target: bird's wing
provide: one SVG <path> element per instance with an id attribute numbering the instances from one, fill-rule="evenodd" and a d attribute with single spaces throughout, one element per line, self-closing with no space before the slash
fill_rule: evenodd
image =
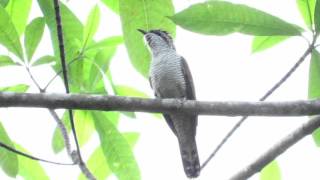
<path id="1" fill-rule="evenodd" d="M 173 124 L 172 120 L 169 114 L 163 114 L 164 117 L 171 130 L 172 130 L 175 135 L 177 135 L 176 131 Z M 160 93 L 155 91 L 157 90 L 153 89 L 152 80 L 151 82 L 151 77 L 149 77 L 149 82 L 151 87 L 154 91 L 154 94 L 156 98 L 160 98 L 162 97 L 161 94 L 158 94 Z"/>
<path id="2" fill-rule="evenodd" d="M 183 74 L 183 77 L 185 81 L 186 87 L 186 99 L 191 100 L 195 100 L 196 98 L 194 85 L 192 76 L 189 68 L 187 63 L 185 59 L 181 56 L 181 66 Z M 198 117 L 197 115 L 193 115 L 192 119 L 194 120 L 193 123 L 194 123 L 193 126 L 194 129 L 193 130 L 194 136 L 196 133 L 196 129 L 198 121 Z"/>
<path id="3" fill-rule="evenodd" d="M 192 76 L 187 63 L 185 59 L 182 56 L 181 58 L 181 66 L 183 74 L 183 78 L 184 78 L 186 85 L 186 99 L 191 100 L 195 100 L 196 98 L 195 94 L 195 90 Z"/>

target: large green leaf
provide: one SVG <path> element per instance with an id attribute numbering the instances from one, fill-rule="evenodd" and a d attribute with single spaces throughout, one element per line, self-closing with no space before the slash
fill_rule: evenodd
<path id="1" fill-rule="evenodd" d="M 133 148 L 136 144 L 139 138 L 140 134 L 136 132 L 127 132 L 122 134 L 127 141 L 131 148 Z"/>
<path id="2" fill-rule="evenodd" d="M 61 13 L 62 25 L 63 31 L 64 43 L 66 58 L 67 62 L 68 62 L 75 58 L 79 53 L 81 47 L 83 36 L 83 26 L 80 21 L 72 11 L 66 6 L 62 3 L 60 3 Z M 54 66 L 56 70 L 60 70 L 61 68 L 60 62 L 58 42 L 56 26 L 54 9 L 53 8 L 53 1 L 49 0 L 38 0 L 38 3 L 44 16 L 50 31 L 51 39 L 54 50 L 54 53 L 57 58 L 57 64 Z"/>
<path id="3" fill-rule="evenodd" d="M 94 43 L 91 43 L 87 48 L 87 50 L 100 48 L 111 47 L 117 46 L 123 43 L 123 37 L 121 36 L 114 36 L 106 38 Z"/>
<path id="4" fill-rule="evenodd" d="M 252 51 L 253 53 L 260 52 L 264 50 L 268 49 L 275 46 L 276 45 L 286 40 L 291 36 L 255 36 L 252 42 Z"/>
<path id="5" fill-rule="evenodd" d="M 93 7 L 89 15 L 86 23 L 84 27 L 83 40 L 83 47 L 84 47 L 89 43 L 92 41 L 93 37 L 97 30 L 99 25 L 100 19 L 100 11 L 98 6 L 97 5 Z"/>
<path id="6" fill-rule="evenodd" d="M 167 31 L 174 35 L 175 33 L 175 26 L 166 16 L 172 16 L 174 12 L 174 8 L 171 0 L 134 0 L 136 1 L 128 0 L 120 0 L 119 7 L 120 5 L 120 14 L 122 25 L 123 32 L 125 43 L 131 62 L 137 71 L 143 75 L 144 77 L 148 76 L 150 61 L 150 55 L 147 49 L 144 44 L 142 34 L 137 31 L 137 29 L 151 30 L 152 29 L 162 29 Z"/>
<path id="7" fill-rule="evenodd" d="M 0 55 L 0 67 L 5 66 L 13 65 L 17 65 L 11 58 L 11 57 L 4 55 Z"/>
<path id="8" fill-rule="evenodd" d="M 92 116 L 90 112 L 91 111 L 74 111 L 74 118 L 77 135 L 77 136 L 80 146 L 82 146 L 86 143 L 87 143 L 94 131 L 94 128 L 92 120 Z M 62 151 L 65 147 L 64 140 L 60 130 L 58 127 L 56 127 L 53 136 L 52 143 L 52 147 L 55 153 L 58 153 Z M 70 132 L 71 128 L 69 118 L 68 112 L 66 111 L 63 116 L 62 120 L 68 132 Z"/>
<path id="9" fill-rule="evenodd" d="M 100 145 L 92 154 L 86 164 L 90 170 L 94 175 L 97 179 L 106 179 L 110 174 L 111 176 L 111 171 L 108 165 L 102 149 Z M 123 133 L 124 138 L 126 139 L 129 144 L 131 148 L 133 148 L 137 141 L 139 137 L 139 133 L 133 132 L 126 132 L 128 133 Z M 81 173 L 78 179 L 81 180 L 86 180 L 85 176 Z"/>
<path id="10" fill-rule="evenodd" d="M 14 153 L 3 148 L 0 148 L 0 165 L 2 169 L 8 176 L 12 177 L 16 177 L 17 173 L 18 175 L 19 166 L 17 154 Z M 5 129 L 1 123 L 0 124 L 0 141 L 10 147 L 15 148 L 13 143 L 9 137 Z"/>
<path id="11" fill-rule="evenodd" d="M 55 62 L 56 58 L 56 57 L 50 55 L 46 55 L 44 56 L 43 56 L 39 58 L 32 63 L 32 66 L 36 66 L 46 64 Z"/>
<path id="12" fill-rule="evenodd" d="M 45 171 L 38 161 L 32 160 L 23 156 L 18 156 L 19 164 L 19 170 L 18 174 L 23 177 L 24 180 L 33 180 L 38 179 L 45 180 L 49 180 L 49 178 L 46 173 Z M 23 147 L 15 143 L 15 148 L 20 151 L 24 152 L 28 152 Z M 30 154 L 29 152 L 28 154 Z"/>
<path id="13" fill-rule="evenodd" d="M 90 88 L 91 85 L 91 89 L 95 88 L 95 87 L 100 80 L 102 80 L 102 76 L 101 73 L 105 73 L 109 68 L 110 62 L 116 51 L 116 47 L 105 47 L 107 48 L 100 49 L 97 53 L 94 59 L 94 64 L 91 65 L 91 68 L 89 72 L 89 76 L 88 83 Z"/>
<path id="14" fill-rule="evenodd" d="M 92 114 L 91 111 L 74 111 L 74 113 L 75 125 L 78 139 L 80 146 L 81 146 L 88 142 L 92 135 L 95 129 L 94 127 Z"/>
<path id="15" fill-rule="evenodd" d="M 122 96 L 140 97 L 145 98 L 149 96 L 145 93 L 132 87 L 127 86 L 123 85 L 116 85 L 115 84 L 114 89 L 117 95 Z"/>
<path id="16" fill-rule="evenodd" d="M 316 0 L 296 0 L 298 7 L 303 18 L 307 26 L 311 29 L 314 21 L 314 13 Z"/>
<path id="17" fill-rule="evenodd" d="M 30 85 L 22 84 L 18 84 L 18 85 L 3 87 L 0 88 L 0 91 L 4 91 L 15 92 L 26 92 L 28 90 L 29 86 Z"/>
<path id="18" fill-rule="evenodd" d="M 108 165 L 102 149 L 100 145 L 93 153 L 90 157 L 86 164 L 87 166 L 97 179 L 106 179 L 112 173 Z M 86 180 L 87 178 L 81 173 L 78 179 L 81 180 Z"/>
<path id="19" fill-rule="evenodd" d="M 313 99 L 320 98 L 320 55 L 318 51 L 314 50 L 312 53 L 311 61 L 309 69 L 309 78 L 308 93 L 308 97 L 309 99 Z M 320 147 L 320 130 L 319 128 L 315 131 L 314 131 L 312 135 L 315 142 L 318 147 Z"/>
<path id="20" fill-rule="evenodd" d="M 15 54 L 15 55 L 21 59 L 23 59 L 23 56 L 21 44 L 19 38 L 19 36 L 13 23 L 11 20 L 11 18 L 6 11 L 1 5 L 0 7 L 0 44 L 1 44 L 7 48 L 10 51 Z"/>
<path id="21" fill-rule="evenodd" d="M 251 35 L 262 36 L 282 35 L 285 36 L 300 35 L 300 31 L 297 26 L 286 22 L 277 17 L 271 15 L 262 11 L 249 7 L 245 5 L 238 4 L 234 4 L 229 2 L 221 1 L 209 1 L 193 5 L 186 9 L 176 14 L 170 18 L 177 24 L 183 28 L 195 32 L 203 34 L 212 35 L 226 35 L 231 33 L 238 32 Z"/>
<path id="22" fill-rule="evenodd" d="M 10 0 L 0 0 L 0 4 L 2 7 L 6 7 L 9 1 Z"/>
<path id="23" fill-rule="evenodd" d="M 311 99 L 320 98 L 320 55 L 318 51 L 314 50 L 312 53 L 311 61 L 309 71 L 309 77 L 308 94 L 308 98 Z"/>
<path id="24" fill-rule="evenodd" d="M 316 3 L 315 7 L 314 16 L 315 29 L 317 33 L 320 33 L 320 0 L 317 0 Z"/>
<path id="25" fill-rule="evenodd" d="M 136 161 L 133 154 L 131 147 L 123 136 L 117 129 L 114 124 L 109 121 L 108 116 L 103 116 L 105 115 L 99 112 L 95 111 L 93 113 L 94 117 L 94 121 L 97 132 L 98 132 L 101 144 L 104 155 L 111 170 L 118 178 L 120 180 L 135 180 L 140 179 L 140 172 Z"/>
<path id="26" fill-rule="evenodd" d="M 104 4 L 114 12 L 117 14 L 119 14 L 119 0 L 101 0 Z"/>
<path id="27" fill-rule="evenodd" d="M 261 172 L 260 173 L 260 180 L 281 180 L 281 173 L 280 168 L 276 160 L 273 161 L 263 168 Z"/>
<path id="28" fill-rule="evenodd" d="M 41 39 L 43 34 L 45 23 L 45 22 L 44 18 L 40 17 L 38 17 L 31 21 L 30 24 L 27 25 L 25 34 L 25 38 L 24 43 L 28 60 L 30 61 Z"/>
<path id="29" fill-rule="evenodd" d="M 32 0 L 10 0 L 7 6 L 6 5 L 6 9 L 8 13 L 11 17 L 12 21 L 15 26 L 18 33 L 20 35 L 24 32 L 27 22 L 31 8 L 32 2 Z"/>

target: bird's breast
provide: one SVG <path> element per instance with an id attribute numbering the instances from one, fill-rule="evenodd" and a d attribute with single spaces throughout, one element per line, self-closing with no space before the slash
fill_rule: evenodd
<path id="1" fill-rule="evenodd" d="M 160 56 L 156 57 L 153 58 L 150 71 L 151 82 L 155 92 L 163 98 L 181 98 L 185 97 L 186 88 L 182 70 L 181 65 L 181 57 L 174 54 L 170 55 L 170 54 Z"/>

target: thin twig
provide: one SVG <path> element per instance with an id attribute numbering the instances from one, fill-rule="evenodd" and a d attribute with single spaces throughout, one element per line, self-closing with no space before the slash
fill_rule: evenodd
<path id="1" fill-rule="evenodd" d="M 0 147 L 1 147 L 7 150 L 17 154 L 33 160 L 35 160 L 48 163 L 52 164 L 61 165 L 75 165 L 75 163 L 66 163 L 56 162 L 48 160 L 47 160 L 33 156 L 17 150 L 1 142 L 0 143 Z"/>
<path id="2" fill-rule="evenodd" d="M 62 26 L 60 10 L 59 0 L 53 0 L 54 4 L 56 21 L 57 33 L 58 40 L 59 46 L 60 57 L 62 68 L 63 78 L 66 91 L 66 93 L 69 93 L 69 87 L 67 71 L 67 65 L 65 57 L 64 43 L 63 36 Z M 73 116 L 72 109 L 69 109 L 68 112 L 69 112 L 69 116 L 71 127 L 71 128 L 76 146 L 79 163 L 78 163 L 80 168 L 84 174 L 85 174 L 88 179 L 96 179 L 86 166 L 86 165 L 83 161 L 80 150 L 80 146 L 78 140 L 75 128 L 74 120 Z M 86 171 L 88 172 L 83 172 Z"/>
<path id="3" fill-rule="evenodd" d="M 285 82 L 300 65 L 312 51 L 314 48 L 314 47 L 316 40 L 316 36 L 314 35 L 311 43 L 307 49 L 299 59 L 294 65 L 271 89 L 267 91 L 267 93 L 262 96 L 259 100 L 260 101 L 264 101 Z M 236 123 L 222 140 L 217 146 L 213 152 L 210 155 L 204 162 L 201 166 L 201 169 L 203 169 L 212 159 L 218 152 L 222 147 L 234 133 L 244 122 L 248 117 L 249 116 L 244 116 Z"/>
<path id="4" fill-rule="evenodd" d="M 63 138 L 66 149 L 69 156 L 71 157 L 72 153 L 70 141 L 68 134 L 68 132 L 65 126 L 62 121 L 58 116 L 56 112 L 55 113 L 54 109 L 48 109 L 50 113 L 56 122 L 57 123 L 57 127 L 59 128 Z"/>
<path id="5" fill-rule="evenodd" d="M 44 87 L 43 90 L 46 91 L 47 89 L 58 76 L 63 72 L 62 69 L 58 71 L 48 82 Z M 69 62 L 68 63 L 67 65 L 68 67 L 75 62 L 81 58 L 82 57 L 79 53 L 79 56 L 78 56 Z"/>
<path id="6" fill-rule="evenodd" d="M 44 91 L 39 84 L 35 79 L 31 72 L 29 67 L 27 65 L 23 65 L 25 68 L 30 78 L 39 90 L 40 92 L 44 92 Z"/>
<path id="7" fill-rule="evenodd" d="M 71 158 L 71 150 L 70 139 L 69 139 L 67 131 L 65 126 L 62 121 L 58 116 L 54 110 L 50 109 L 48 109 L 51 114 L 55 120 L 57 124 L 57 126 L 60 130 L 62 134 L 65 146 L 66 146 L 67 152 Z M 34 77 L 30 70 L 29 66 L 26 64 L 22 65 L 24 66 L 29 76 L 32 81 L 36 86 L 40 92 L 41 93 L 45 93 L 46 90 L 42 88 L 41 87 Z M 74 164 L 76 163 L 73 160 Z M 46 161 L 49 162 L 51 161 Z"/>
<path id="8" fill-rule="evenodd" d="M 261 171 L 263 167 L 264 167 L 277 157 L 287 150 L 289 148 L 306 136 L 310 134 L 317 129 L 320 125 L 320 116 L 316 116 L 310 120 L 305 123 L 301 126 L 289 134 L 284 138 L 274 145 L 254 161 L 230 178 L 232 180 L 244 180 L 249 178 L 254 174 Z"/>

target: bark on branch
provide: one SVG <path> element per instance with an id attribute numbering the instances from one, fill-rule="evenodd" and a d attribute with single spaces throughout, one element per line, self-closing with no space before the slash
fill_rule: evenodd
<path id="1" fill-rule="evenodd" d="M 284 152 L 289 148 L 306 136 L 310 134 L 318 128 L 319 128 L 320 124 L 320 116 L 316 116 L 302 125 L 298 128 L 289 134 L 284 138 L 264 153 L 258 158 L 253 162 L 244 168 L 236 174 L 229 179 L 234 180 L 244 180 L 249 178 L 256 173 L 261 171 L 263 167 L 264 167 L 277 157 Z"/>
<path id="2" fill-rule="evenodd" d="M 207 102 L 209 101 L 197 101 L 173 99 L 153 99 L 113 96 L 78 94 L 38 93 L 22 93 L 0 92 L 0 107 L 34 107 L 54 109 L 79 109 L 92 110 L 115 111 L 156 112 L 167 113 L 181 111 L 202 115 L 212 115 L 235 116 L 307 116 L 320 114 L 320 100 L 306 100 L 277 102 L 251 102 L 229 101 L 225 102 L 217 101 Z"/>

